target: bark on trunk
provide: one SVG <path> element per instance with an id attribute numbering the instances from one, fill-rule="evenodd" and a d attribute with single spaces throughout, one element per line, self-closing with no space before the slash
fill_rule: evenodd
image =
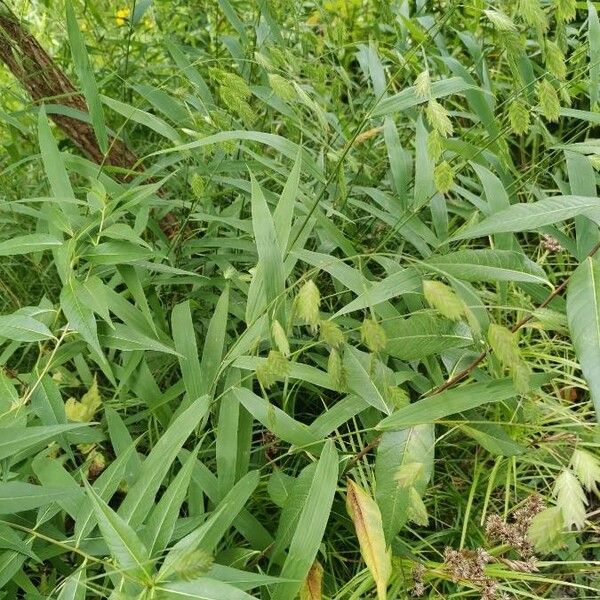
<path id="1" fill-rule="evenodd" d="M 29 93 L 34 103 L 51 102 L 86 113 L 87 109 L 84 98 L 65 74 L 31 34 L 22 26 L 18 19 L 2 1 L 0 1 L 0 59 Z M 119 140 L 112 137 L 107 157 L 103 154 L 98 145 L 92 126 L 84 121 L 62 115 L 52 113 L 48 115 L 88 158 L 99 164 L 107 164 L 125 169 L 132 169 L 137 160 L 136 155 Z"/>

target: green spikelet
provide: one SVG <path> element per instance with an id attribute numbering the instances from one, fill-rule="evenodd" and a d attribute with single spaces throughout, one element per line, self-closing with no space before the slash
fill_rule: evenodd
<path id="1" fill-rule="evenodd" d="M 516 336 L 507 328 L 501 325 L 491 323 L 488 329 L 488 341 L 495 355 L 499 360 L 503 366 L 507 367 L 512 377 L 516 390 L 520 393 L 526 393 L 529 388 L 530 371 L 528 366 L 522 358 L 519 349 Z"/>
<path id="2" fill-rule="evenodd" d="M 447 161 L 443 161 L 437 165 L 434 170 L 434 184 L 436 188 L 440 193 L 444 194 L 448 192 L 452 189 L 454 182 L 453 170 Z"/>
<path id="3" fill-rule="evenodd" d="M 294 101 L 297 97 L 297 92 L 293 85 L 283 77 L 277 74 L 269 74 L 268 76 L 269 84 L 274 93 L 280 98 L 285 101 Z"/>
<path id="4" fill-rule="evenodd" d="M 546 59 L 546 67 L 549 73 L 561 81 L 565 79 L 567 74 L 567 70 L 564 55 L 558 45 L 552 41 L 547 40 L 545 45 Z"/>
<path id="5" fill-rule="evenodd" d="M 190 581 L 199 577 L 207 573 L 212 566 L 214 558 L 209 553 L 201 549 L 197 549 L 181 555 L 173 566 L 173 570 L 182 580 Z"/>
<path id="6" fill-rule="evenodd" d="M 577 9 L 577 5 L 576 0 L 555 0 L 554 5 L 556 17 L 557 21 L 561 21 L 568 22 L 572 21 L 576 16 Z"/>
<path id="7" fill-rule="evenodd" d="M 301 320 L 310 327 L 315 334 L 320 321 L 319 311 L 321 299 L 319 290 L 313 280 L 308 280 L 300 289 L 295 299 L 295 305 L 296 313 Z"/>
<path id="8" fill-rule="evenodd" d="M 200 200 L 204 197 L 205 187 L 205 182 L 204 178 L 197 173 L 194 173 L 191 178 L 190 183 L 191 188 L 193 193 L 196 198 Z"/>
<path id="9" fill-rule="evenodd" d="M 442 140 L 441 136 L 437 130 L 433 130 L 428 133 L 427 142 L 427 150 L 429 158 L 436 164 L 441 157 L 443 151 Z"/>
<path id="10" fill-rule="evenodd" d="M 423 280 L 423 293 L 428 304 L 446 318 L 457 321 L 461 319 L 465 313 L 465 307 L 462 301 L 450 287 L 441 282 L 428 280 Z"/>
<path id="11" fill-rule="evenodd" d="M 371 352 L 380 352 L 384 350 L 387 344 L 387 337 L 385 332 L 381 325 L 371 318 L 365 318 L 361 326 L 361 338 L 363 342 Z"/>
<path id="12" fill-rule="evenodd" d="M 513 21 L 504 13 L 500 11 L 489 9 L 491 10 L 484 10 L 484 12 L 490 21 L 498 31 L 503 32 L 516 32 L 517 28 Z"/>
<path id="13" fill-rule="evenodd" d="M 509 107 L 508 113 L 511 130 L 517 135 L 521 135 L 527 132 L 530 126 L 530 111 L 527 105 L 522 100 L 514 100 Z"/>
<path id="14" fill-rule="evenodd" d="M 248 102 L 252 94 L 249 87 L 243 78 L 234 73 L 215 68 L 209 71 L 210 77 L 219 84 L 219 94 L 224 105 L 231 111 L 237 114 L 247 123 L 251 123 L 255 120 L 255 115 Z"/>
<path id="15" fill-rule="evenodd" d="M 343 366 L 343 362 L 339 353 L 335 348 L 332 348 L 329 355 L 327 366 L 327 371 L 331 379 L 334 386 L 339 390 L 344 390 L 347 385 L 347 381 L 346 372 Z"/>
<path id="16" fill-rule="evenodd" d="M 543 79 L 538 86 L 538 93 L 539 109 L 541 113 L 548 121 L 555 122 L 559 121 L 560 111 L 560 101 L 557 92 L 551 83 L 547 79 Z"/>
<path id="17" fill-rule="evenodd" d="M 263 388 L 268 389 L 279 379 L 282 379 L 289 375 L 290 367 L 289 362 L 283 354 L 279 351 L 271 350 L 266 360 L 256 368 L 256 377 Z"/>
<path id="18" fill-rule="evenodd" d="M 430 99 L 427 105 L 426 112 L 426 116 L 429 124 L 432 129 L 438 132 L 440 136 L 447 137 L 453 133 L 453 125 L 445 108 L 438 102 L 434 99 Z"/>
<path id="19" fill-rule="evenodd" d="M 518 10 L 517 12 L 525 23 L 536 29 L 541 33 L 544 33 L 548 28 L 548 19 L 540 4 L 539 0 L 520 0 L 518 6 Z"/>
<path id="20" fill-rule="evenodd" d="M 271 330 L 273 339 L 278 349 L 284 357 L 289 357 L 290 353 L 290 348 L 288 339 L 285 331 L 281 325 L 278 320 L 274 320 L 272 326 Z"/>
<path id="21" fill-rule="evenodd" d="M 426 69 L 416 77 L 414 85 L 416 93 L 419 98 L 427 98 L 430 96 L 431 88 L 431 84 L 429 75 L 429 71 Z"/>
<path id="22" fill-rule="evenodd" d="M 321 320 L 319 326 L 320 340 L 334 348 L 339 348 L 344 343 L 345 339 L 343 332 L 333 321 L 325 320 Z"/>
<path id="23" fill-rule="evenodd" d="M 406 391 L 402 388 L 398 386 L 387 386 L 386 391 L 386 400 L 391 404 L 397 409 L 403 408 L 409 404 L 410 399 Z"/>

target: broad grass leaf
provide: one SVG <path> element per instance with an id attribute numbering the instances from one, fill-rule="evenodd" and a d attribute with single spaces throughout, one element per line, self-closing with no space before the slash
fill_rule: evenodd
<path id="1" fill-rule="evenodd" d="M 158 579 L 163 580 L 171 576 L 180 558 L 190 552 L 199 549 L 211 554 L 244 506 L 259 483 L 259 472 L 251 471 L 244 476 L 217 505 L 211 515 L 202 525 L 179 541 L 170 549 L 158 574 Z"/>
<path id="2" fill-rule="evenodd" d="M 532 283 L 538 283 L 548 285 L 548 280 L 543 268 L 528 258 L 523 253 L 507 250 L 496 250 L 484 249 L 480 250 L 462 250 L 440 256 L 433 256 L 425 260 L 425 264 L 440 270 L 446 274 L 464 281 L 473 282 L 516 281 Z"/>
<path id="3" fill-rule="evenodd" d="M 62 584 L 59 595 L 57 596 L 57 600 L 85 600 L 87 588 L 86 577 L 86 570 L 85 566 L 83 566 L 67 577 Z"/>
<path id="4" fill-rule="evenodd" d="M 1 429 L 0 444 L 0 459 L 8 458 L 26 450 L 30 450 L 42 444 L 47 444 L 62 434 L 87 427 L 87 424 L 59 424 L 59 425 L 20 427 L 6 427 Z"/>
<path id="5" fill-rule="evenodd" d="M 482 423 L 478 422 L 460 426 L 459 430 L 472 438 L 479 444 L 494 456 L 517 456 L 522 454 L 527 450 L 524 446 L 514 441 L 507 433 L 502 426 L 495 423 Z"/>
<path id="6" fill-rule="evenodd" d="M 368 355 L 362 353 L 350 346 L 345 346 L 343 362 L 346 372 L 347 380 L 349 389 L 355 394 L 361 397 L 364 401 L 385 414 L 390 414 L 391 411 L 382 394 L 372 380 L 371 374 L 367 369 L 365 364 L 369 359 Z"/>
<path id="7" fill-rule="evenodd" d="M 137 123 L 154 131 L 165 138 L 178 145 L 182 143 L 182 139 L 178 132 L 160 117 L 143 110 L 101 94 L 102 103 L 127 119 Z"/>
<path id="8" fill-rule="evenodd" d="M 450 241 L 476 238 L 504 232 L 515 232 L 535 230 L 541 227 L 563 221 L 579 215 L 586 215 L 596 220 L 600 220 L 600 209 L 596 198 L 564 195 L 545 199 L 532 203 L 515 204 L 488 217 L 478 224 L 468 227 L 452 237 Z"/>
<path id="9" fill-rule="evenodd" d="M 280 196 L 276 207 L 273 214 L 273 219 L 277 237 L 281 250 L 286 251 L 290 237 L 296 199 L 299 193 L 300 177 L 302 165 L 302 151 L 299 149 L 294 165 L 290 173 Z"/>
<path id="10" fill-rule="evenodd" d="M 207 577 L 203 577 L 193 581 L 179 581 L 161 584 L 155 588 L 157 591 L 157 600 L 256 600 L 256 596 L 252 596 L 236 587 L 218 580 Z"/>
<path id="11" fill-rule="evenodd" d="M 125 351 L 152 351 L 175 355 L 179 354 L 175 349 L 159 340 L 143 333 L 137 329 L 121 323 L 117 323 L 111 328 L 101 323 L 103 333 L 98 337 L 104 347 Z M 148 333 L 153 333 L 149 330 Z"/>
<path id="12" fill-rule="evenodd" d="M 98 336 L 96 320 L 94 314 L 85 301 L 86 296 L 81 292 L 81 285 L 76 279 L 70 279 L 61 290 L 60 299 L 60 305 L 63 312 L 69 323 L 69 327 L 78 333 L 97 353 L 101 357 L 103 356 Z"/>
<path id="13" fill-rule="evenodd" d="M 465 385 L 458 388 L 445 390 L 439 393 L 417 401 L 399 410 L 382 420 L 376 427 L 380 430 L 389 430 L 400 429 L 422 424 L 431 423 L 449 416 L 487 404 L 502 401 L 515 397 L 518 393 L 511 378 L 501 379 L 475 383 Z M 536 374 L 531 376 L 529 389 L 534 390 L 550 380 L 551 376 L 544 374 Z"/>
<path id="14" fill-rule="evenodd" d="M 433 354 L 438 354 L 448 349 L 465 347 L 473 343 L 472 335 L 467 326 L 461 323 L 455 323 L 432 314 L 426 313 L 417 313 L 405 319 L 400 318 L 383 321 L 383 325 L 387 335 L 388 341 L 385 351 L 392 356 L 405 360 L 422 359 Z"/>
<path id="15" fill-rule="evenodd" d="M 135 482 L 130 488 L 118 511 L 121 518 L 135 528 L 143 522 L 154 504 L 155 496 L 172 463 L 176 458 L 185 441 L 199 424 L 209 408 L 208 398 L 204 396 L 196 401 L 172 421 L 171 425 L 158 441 L 142 464 Z"/>
<path id="16" fill-rule="evenodd" d="M 325 445 L 315 469 L 313 478 L 302 510 L 298 518 L 296 527 L 290 543 L 288 553 L 280 573 L 280 578 L 296 580 L 288 583 L 282 583 L 274 587 L 273 600 L 288 600 L 296 596 L 316 557 L 329 517 L 338 479 L 338 456 L 333 443 L 330 439 Z"/>
<path id="17" fill-rule="evenodd" d="M 121 452 L 118 456 L 100 475 L 92 485 L 93 489 L 104 502 L 108 503 L 116 492 L 125 477 L 126 470 L 131 458 L 135 451 L 135 445 L 133 442 L 125 451 Z M 95 511 L 92 503 L 88 501 L 81 504 L 77 513 L 74 518 L 75 523 L 74 538 L 76 547 L 78 548 L 82 541 L 92 530 L 96 523 Z"/>
<path id="18" fill-rule="evenodd" d="M 0 337 L 22 342 L 33 342 L 54 339 L 53 335 L 46 325 L 34 318 L 24 315 L 13 314 L 11 315 L 0 316 Z"/>
<path id="19" fill-rule="evenodd" d="M 62 488 L 35 485 L 28 483 L 16 481 L 0 482 L 0 515 L 6 515 L 35 509 L 39 507 L 64 500 L 70 496 L 77 495 L 71 490 L 66 490 Z"/>
<path id="20" fill-rule="evenodd" d="M 151 557 L 160 554 L 167 546 L 173 533 L 176 522 L 179 517 L 181 507 L 186 497 L 196 459 L 196 452 L 192 452 L 187 458 L 176 476 L 169 484 L 158 503 L 149 515 L 142 538 L 149 550 Z"/>
<path id="21" fill-rule="evenodd" d="M 179 354 L 179 364 L 189 402 L 201 397 L 204 386 L 203 381 L 203 373 L 200 367 L 200 362 L 198 358 L 198 351 L 195 330 L 193 324 L 189 300 L 175 306 L 172 311 L 171 318 L 172 334 L 176 350 Z"/>
<path id="22" fill-rule="evenodd" d="M 131 526 L 105 503 L 89 484 L 86 484 L 86 491 L 91 501 L 102 536 L 118 566 L 129 575 L 144 580 L 148 578 L 151 570 L 148 551 Z"/>
<path id="23" fill-rule="evenodd" d="M 259 260 L 258 264 L 261 272 L 266 298 L 267 306 L 271 312 L 278 303 L 282 303 L 285 286 L 285 275 L 283 263 L 283 253 L 280 246 L 273 220 L 261 188 L 255 178 L 251 174 L 251 186 L 252 224 Z M 279 321 L 285 321 L 281 317 Z"/>
<path id="24" fill-rule="evenodd" d="M 304 447 L 310 446 L 320 442 L 321 440 L 312 434 L 308 426 L 295 420 L 289 415 L 263 398 L 257 395 L 245 388 L 234 388 L 233 394 L 249 413 L 266 428 L 273 433 L 280 439 L 286 442 L 297 446 Z"/>
<path id="25" fill-rule="evenodd" d="M 201 388 L 201 393 L 206 394 L 213 395 L 211 392 L 215 386 L 217 377 L 222 364 L 223 350 L 224 352 L 227 329 L 229 306 L 229 284 L 226 284 L 216 305 L 207 329 L 200 367 L 200 372 L 202 373 Z"/>
<path id="26" fill-rule="evenodd" d="M 427 101 L 428 98 L 420 96 L 417 91 L 414 85 L 403 90 L 397 94 L 381 101 L 371 113 L 371 117 L 378 117 L 404 111 Z M 474 87 L 459 76 L 443 80 L 434 82 L 430 85 L 430 97 L 435 99 L 454 94 L 459 94 Z"/>
<path id="27" fill-rule="evenodd" d="M 596 412 L 597 419 L 600 423 L 600 263 L 596 257 L 585 259 L 574 272 L 569 282 L 567 290 L 567 314 L 569 326 L 576 353 L 580 363 L 583 374 L 588 384 Z"/>
<path id="28" fill-rule="evenodd" d="M 108 149 L 108 139 L 101 102 L 93 72 L 89 60 L 84 39 L 79 29 L 71 1 L 65 2 L 68 37 L 75 69 L 82 87 L 99 147 L 105 155 Z"/>
<path id="29" fill-rule="evenodd" d="M 381 514 L 377 502 L 352 480 L 348 480 L 348 486 L 346 503 L 348 512 L 352 519 L 359 542 L 362 556 L 376 584 L 378 600 L 385 600 L 387 596 L 387 587 L 392 571 L 391 556 L 386 546 Z"/>
<path id="30" fill-rule="evenodd" d="M 49 182 L 53 195 L 58 198 L 75 199 L 75 195 L 68 175 L 55 139 L 52 133 L 44 106 L 39 110 L 38 121 L 38 138 L 45 172 Z M 75 215 L 77 209 L 70 203 L 62 203 L 61 207 L 67 215 L 71 217 Z"/>
<path id="31" fill-rule="evenodd" d="M 48 249 L 56 249 L 62 245 L 63 241 L 52 235 L 41 233 L 33 233 L 20 236 L 16 236 L 9 240 L 4 241 L 0 243 L 0 256 L 12 256 L 44 251 Z"/>
<path id="32" fill-rule="evenodd" d="M 362 293 L 354 300 L 336 312 L 334 317 L 346 314 L 358 310 L 375 306 L 390 299 L 409 293 L 419 291 L 421 280 L 417 272 L 411 268 L 407 268 L 392 274 L 381 281 L 373 284 L 369 284 L 368 289 Z"/>
<path id="33" fill-rule="evenodd" d="M 381 513 L 382 524 L 388 546 L 408 520 L 409 488 L 414 487 L 421 496 L 425 491 L 433 471 L 434 459 L 435 436 L 434 425 L 424 424 L 398 431 L 386 431 L 382 436 L 377 451 L 375 467 L 376 492 L 375 497 Z M 420 465 L 415 471 L 415 478 L 411 480 L 410 485 L 401 486 L 397 478 L 399 471 L 409 465 Z"/>

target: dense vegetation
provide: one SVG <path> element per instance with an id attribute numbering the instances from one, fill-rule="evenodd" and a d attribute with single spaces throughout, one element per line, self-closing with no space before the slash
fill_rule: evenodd
<path id="1" fill-rule="evenodd" d="M 0 598 L 166 600 L 478 598 L 598 598 L 600 584 L 600 286 L 598 171 L 600 167 L 600 24 L 598 3 L 567 0 L 426 1 L 388 0 L 179 0 L 115 2 L 16 0 L 0 4 L 1 157 L 0 175 Z"/>

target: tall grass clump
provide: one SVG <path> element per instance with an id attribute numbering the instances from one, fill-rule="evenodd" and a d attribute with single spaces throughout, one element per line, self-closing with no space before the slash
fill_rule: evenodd
<path id="1" fill-rule="evenodd" d="M 597 3 L 556 0 L 410 2 L 405 0 L 260 1 L 228 0 L 104 2 L 0 0 L 0 139 L 0 598 L 35 600 L 283 600 L 597 598 L 600 590 L 600 207 L 597 191 L 600 162 L 600 24 Z"/>

